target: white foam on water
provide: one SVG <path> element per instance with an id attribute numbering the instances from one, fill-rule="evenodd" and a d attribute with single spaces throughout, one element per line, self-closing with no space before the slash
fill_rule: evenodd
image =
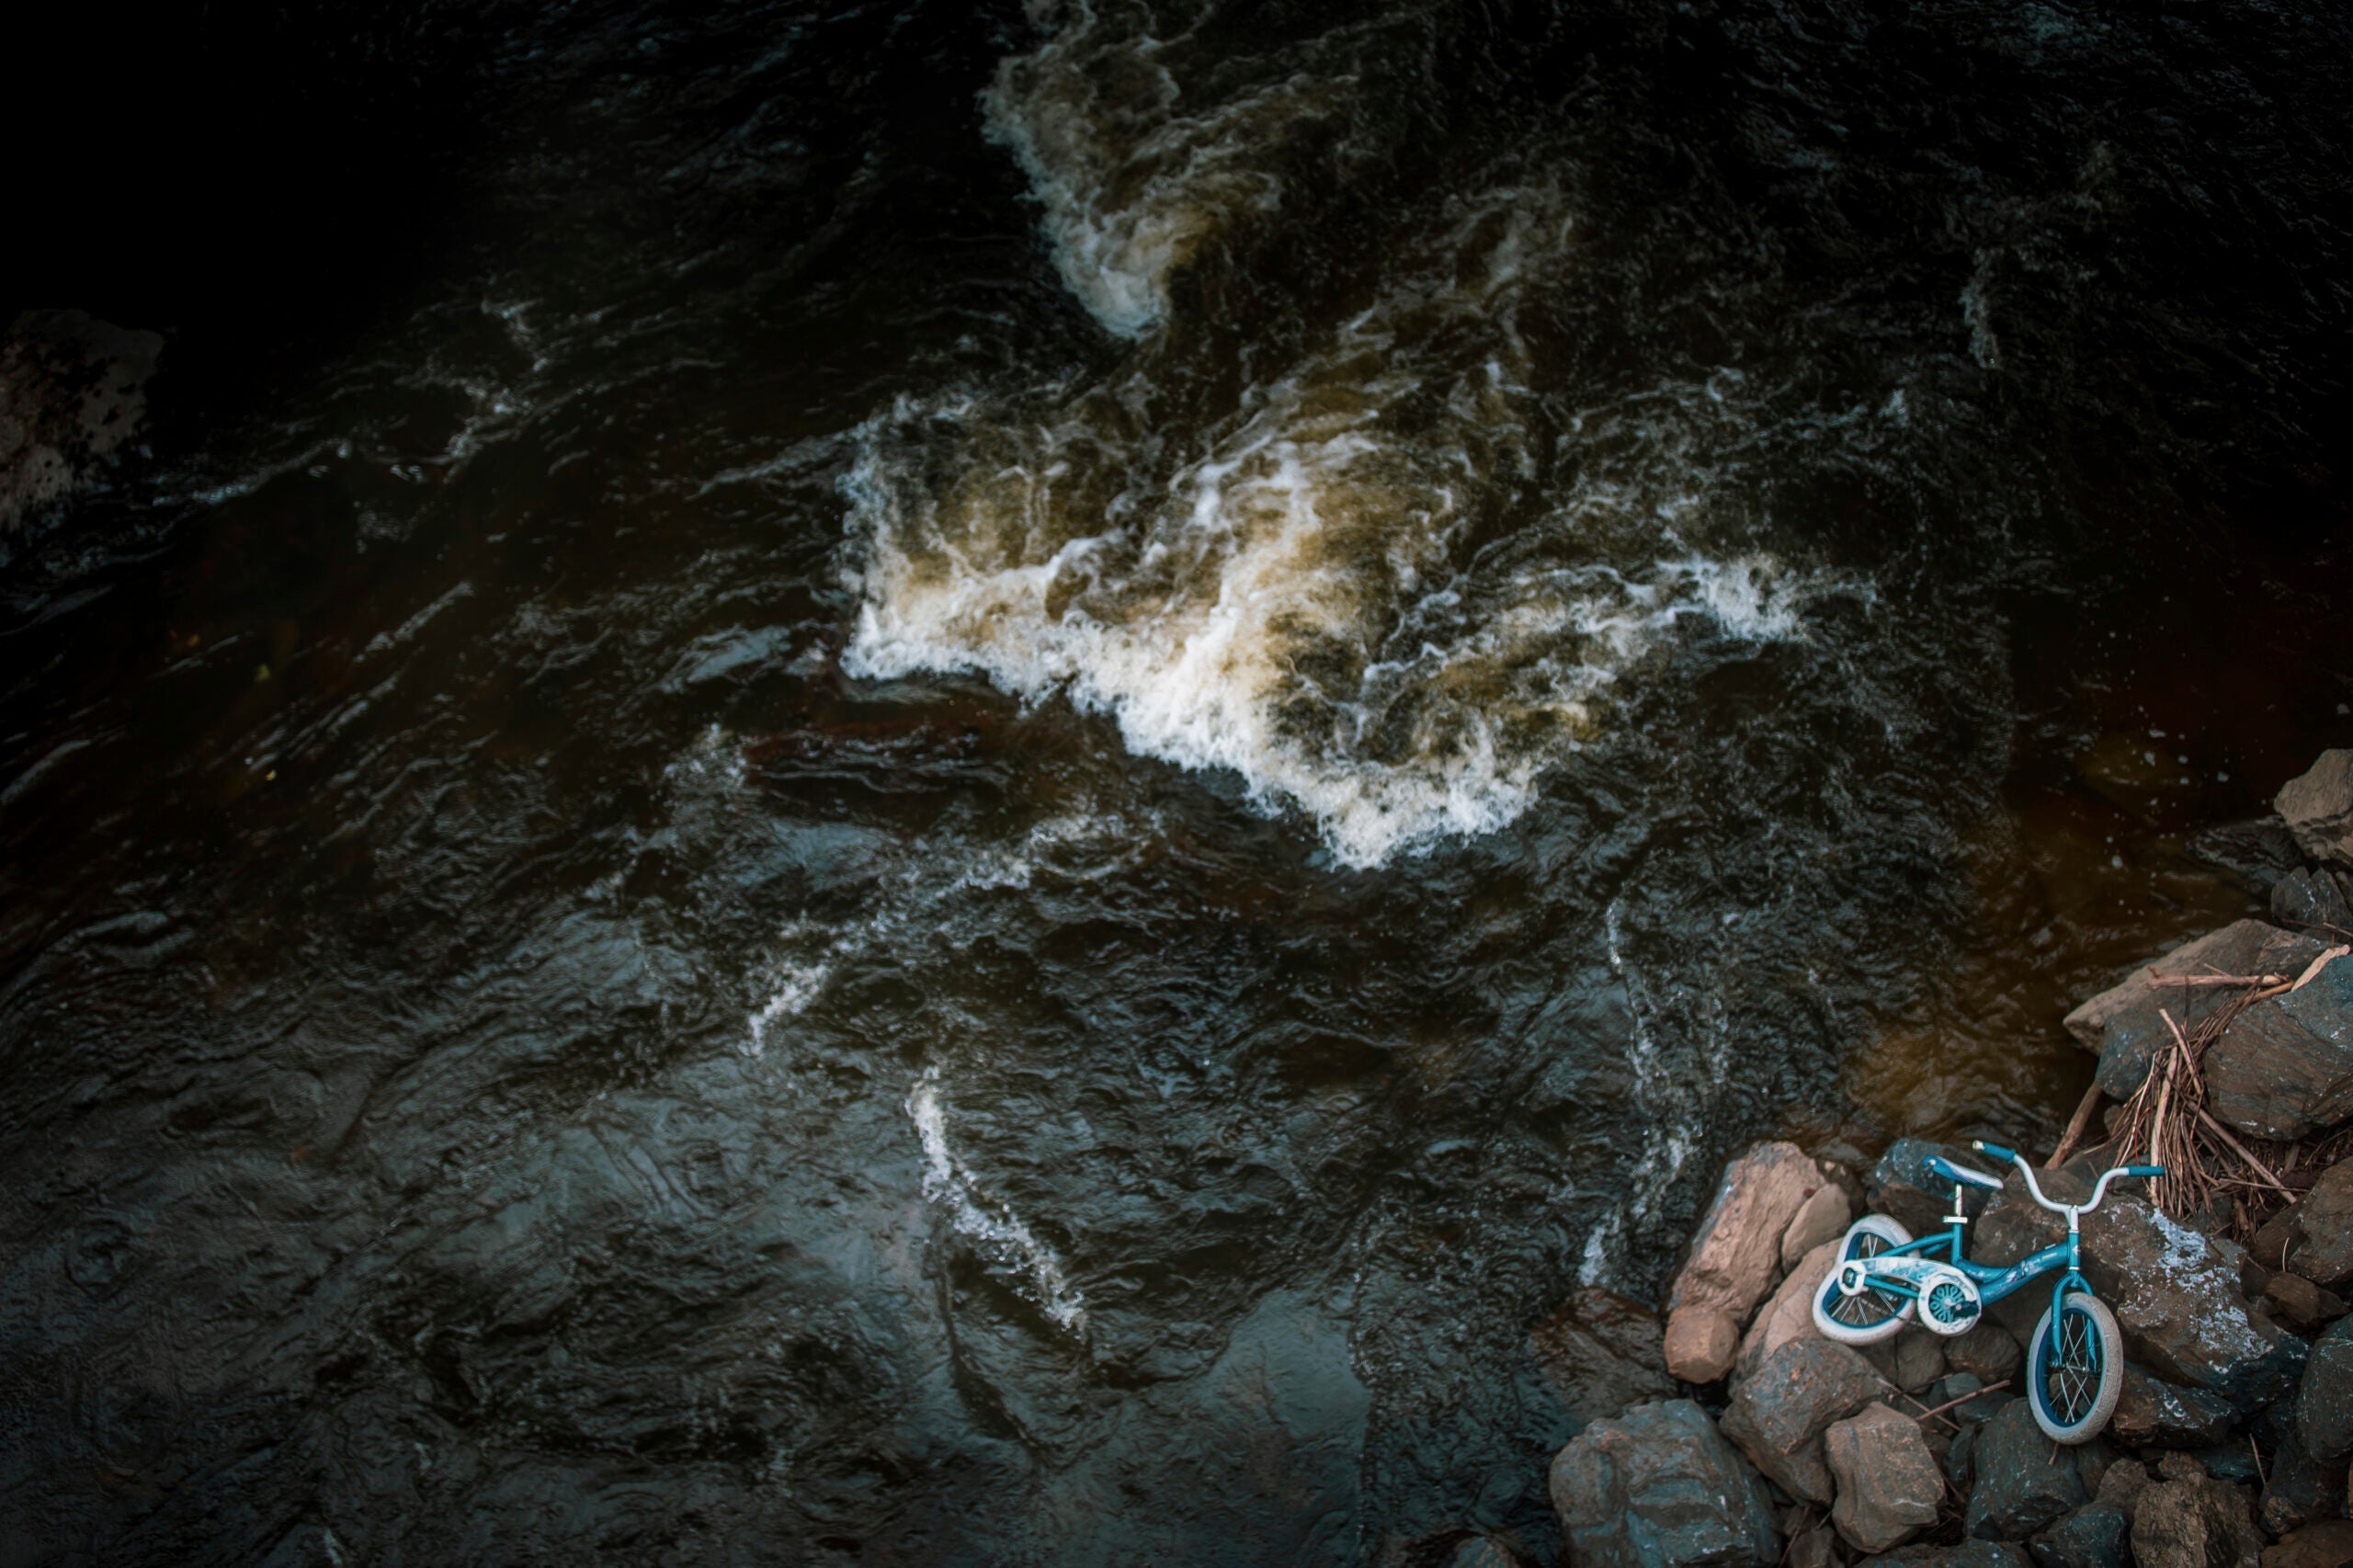
<path id="1" fill-rule="evenodd" d="M 937 1066 L 926 1068 L 910 1092 L 905 1107 L 917 1132 L 926 1159 L 923 1190 L 926 1199 L 945 1207 L 956 1230 L 996 1254 L 1000 1261 L 1020 1268 L 1029 1277 L 1039 1306 L 1057 1326 L 1073 1335 L 1083 1335 L 1086 1324 L 1083 1293 L 1070 1284 L 1059 1258 L 1010 1209 L 983 1198 L 972 1174 L 953 1154 L 949 1144 Z"/>

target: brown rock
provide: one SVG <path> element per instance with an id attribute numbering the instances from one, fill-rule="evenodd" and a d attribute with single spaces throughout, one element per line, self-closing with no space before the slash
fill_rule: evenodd
<path id="1" fill-rule="evenodd" d="M 2274 1274 L 2265 1285 L 2264 1295 L 2292 1327 L 2307 1334 L 2344 1314 L 2347 1306 L 2343 1299 L 2294 1271 Z"/>
<path id="2" fill-rule="evenodd" d="M 2017 1339 L 1988 1316 L 1966 1333 L 1943 1341 L 1944 1357 L 1949 1369 L 1972 1374 L 1985 1387 L 2015 1378 L 2023 1360 L 2023 1352 Z"/>
<path id="3" fill-rule="evenodd" d="M 1727 1166 L 1711 1206 L 1696 1231 L 1689 1254 L 1666 1300 L 1671 1322 L 1681 1309 L 1697 1306 L 1719 1311 L 1732 1319 L 1735 1344 L 1740 1327 L 1780 1276 L 1780 1241 L 1804 1203 L 1827 1183 L 1821 1172 L 1793 1143 L 1769 1142 L 1756 1146 Z"/>
<path id="4" fill-rule="evenodd" d="M 1784 1273 L 1795 1267 L 1818 1246 L 1842 1238 L 1853 1216 L 1847 1196 L 1836 1183 L 1826 1183 L 1804 1201 L 1784 1233 L 1780 1244 L 1780 1263 Z"/>
<path id="5" fill-rule="evenodd" d="M 1841 1236 L 1814 1247 L 1786 1275 L 1764 1306 L 1758 1310 L 1740 1346 L 1734 1375 L 1742 1379 L 1751 1376 L 1765 1358 L 1795 1337 L 1820 1337 L 1812 1319 L 1812 1296 L 1826 1280 L 1838 1254 Z"/>
<path id="6" fill-rule="evenodd" d="M 1555 1456 L 1547 1484 L 1573 1559 L 1582 1568 L 1766 1568 L 1779 1557 L 1778 1536 L 1760 1483 L 1694 1402 L 1683 1400 L 1636 1405 L 1621 1417 L 1593 1422 Z"/>
<path id="7" fill-rule="evenodd" d="M 5 535 L 34 510 L 69 493 L 135 431 L 144 414 L 144 385 L 153 374 L 165 340 L 153 333 L 127 331 L 77 312 L 41 312 L 21 314 L 0 338 L 0 535 Z"/>
<path id="8" fill-rule="evenodd" d="M 1859 1551 L 1872 1554 L 1892 1549 L 1936 1519 L 1944 1481 L 1915 1422 L 1876 1402 L 1851 1417 L 1826 1427 L 1823 1439 L 1825 1464 L 1836 1482 L 1836 1499 L 1830 1517 L 1839 1534 Z"/>
<path id="9" fill-rule="evenodd" d="M 2136 1460 L 2118 1460 L 2109 1465 L 2102 1474 L 2095 1494 L 2097 1501 L 2115 1505 L 2129 1513 L 2134 1508 L 2141 1494 L 2154 1482 L 2147 1467 Z"/>
<path id="10" fill-rule="evenodd" d="M 1834 1531 L 1827 1526 L 1817 1526 L 1794 1537 L 1790 1545 L 1787 1568 L 1836 1568 Z"/>
<path id="11" fill-rule="evenodd" d="M 2353 1117 L 2353 959 L 2339 958 L 2326 964 L 2302 987 L 2251 1006 L 2235 1018 L 2201 1058 L 2211 1115 L 2222 1123 L 2258 1138 L 2291 1140 Z M 2275 971 L 2300 975 L 2322 949 L 2312 938 L 2301 937 Z"/>
<path id="12" fill-rule="evenodd" d="M 2181 988 L 2156 985 L 2155 979 L 2214 972 L 2239 974 L 2250 972 L 2267 938 L 2284 934 L 2262 921 L 2242 920 L 2189 942 L 2135 969 L 2116 985 L 2086 1001 L 2066 1016 L 2065 1026 L 2083 1047 L 2100 1055 L 2098 1084 L 2112 1100 L 2127 1100 L 2143 1080 L 2154 1051 L 2171 1039 L 2159 1010 L 2170 1009 L 2177 1020 L 2189 1021 L 2185 1007 L 2215 1006 Z"/>
<path id="13" fill-rule="evenodd" d="M 2273 804 L 2302 848 L 2315 859 L 2353 869 L 2353 749 L 2334 749 L 2323 752 L 2311 769 L 2282 786 Z"/>
<path id="14" fill-rule="evenodd" d="M 1663 1356 L 1670 1374 L 1694 1385 L 1712 1382 L 1725 1376 L 1734 1365 L 1741 1338 L 1739 1323 L 1726 1311 L 1701 1305 L 1685 1305 L 1671 1312 L 1664 1335 Z"/>
<path id="15" fill-rule="evenodd" d="M 1834 1499 L 1833 1481 L 1822 1457 L 1821 1434 L 1832 1424 L 1872 1403 L 1881 1392 L 1881 1381 L 1865 1359 L 1849 1347 L 1816 1336 L 1794 1340 L 1766 1358 L 1754 1376 L 1739 1381 L 1721 1424 L 1722 1434 L 1739 1447 L 1756 1467 L 1793 1496 L 1825 1505 Z"/>
<path id="16" fill-rule="evenodd" d="M 2324 1171 L 2302 1199 L 2266 1222 L 2256 1234 L 2252 1249 L 2256 1260 L 2267 1267 L 2284 1270 L 2335 1292 L 2353 1284 L 2353 1159 L 2340 1161 Z"/>
<path id="17" fill-rule="evenodd" d="M 2345 1568 L 2353 1563 L 2353 1519 L 2337 1518 L 2320 1521 L 2292 1531 L 2260 1554 L 2261 1568 Z"/>
<path id="18" fill-rule="evenodd" d="M 2201 1471 L 2194 1478 L 2162 1480 L 2143 1492 L 2134 1511 L 2131 1540 L 2137 1568 L 2257 1568 L 2264 1540 L 2249 1517 L 2245 1501 L 2235 1489 L 2206 1478 Z M 2167 1455 L 2168 1461 L 2188 1456 Z"/>

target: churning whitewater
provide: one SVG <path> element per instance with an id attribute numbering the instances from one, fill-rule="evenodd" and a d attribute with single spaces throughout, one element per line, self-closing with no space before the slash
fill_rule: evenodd
<path id="1" fill-rule="evenodd" d="M 1363 308 L 1305 334 L 1296 356 L 1185 429 L 1205 335 L 1165 332 L 1169 271 L 1233 231 L 1239 210 L 1279 206 L 1286 136 L 1368 89 L 1356 76 L 1320 84 L 1306 68 L 1182 118 L 1164 81 L 1147 135 L 1079 88 L 1111 53 L 1154 82 L 1166 45 L 1078 10 L 1035 54 L 1007 62 L 986 97 L 990 122 L 1029 174 L 1060 276 L 1108 332 L 1138 340 L 1106 375 L 898 404 L 863 427 L 847 477 L 859 607 L 845 667 L 862 676 L 970 670 L 1033 703 L 1056 695 L 1114 717 L 1131 750 L 1190 767 L 1233 769 L 1262 808 L 1303 810 L 1342 865 L 1359 867 L 1509 823 L 1529 805 L 1543 774 L 1604 722 L 1613 689 L 1673 639 L 1697 634 L 1769 642 L 1803 636 L 1807 607 L 1827 593 L 1869 598 L 1866 585 L 1787 565 L 1743 537 L 1750 518 L 1712 480 L 1717 452 L 1748 438 L 1737 374 L 1655 385 L 1635 399 L 1582 407 L 1549 337 L 1548 297 L 1576 278 L 1576 220 L 1557 183 L 1510 178 L 1426 205 L 1418 238 L 1388 256 Z M 1362 41 L 1347 31 L 1316 40 L 1319 58 Z"/>

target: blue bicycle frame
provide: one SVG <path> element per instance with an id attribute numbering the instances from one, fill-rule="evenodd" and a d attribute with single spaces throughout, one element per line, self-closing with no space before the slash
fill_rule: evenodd
<path id="1" fill-rule="evenodd" d="M 1912 1256 L 1945 1262 L 1970 1277 L 1977 1285 L 1981 1301 L 1988 1305 L 2011 1294 L 2045 1272 L 2064 1265 L 2064 1271 L 2053 1287 L 2052 1306 L 2054 1315 L 2069 1289 L 2092 1293 L 2080 1270 L 2080 1233 L 2072 1224 L 2067 1241 L 2052 1244 L 2006 1268 L 1974 1263 L 1963 1256 L 1966 1216 L 1949 1215 L 1946 1230 L 1875 1255 L 1881 1259 Z M 1919 1291 L 1905 1280 L 1875 1275 L 1870 1287 L 1875 1291 L 1917 1299 Z"/>

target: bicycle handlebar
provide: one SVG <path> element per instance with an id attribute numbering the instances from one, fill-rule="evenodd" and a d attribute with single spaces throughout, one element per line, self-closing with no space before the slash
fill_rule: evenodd
<path id="1" fill-rule="evenodd" d="M 2165 1175 L 2164 1167 L 2153 1165 L 2113 1167 L 2101 1175 L 2086 1202 L 2074 1206 L 2054 1202 L 2044 1196 L 2036 1180 L 2033 1166 L 2014 1150 L 1982 1141 L 1972 1141 L 1972 1147 L 1978 1152 L 2014 1163 L 2025 1179 L 2029 1192 L 2038 1205 L 2057 1213 L 2080 1213 L 2096 1209 L 2102 1200 L 2110 1183 L 2119 1177 L 2154 1178 Z"/>

